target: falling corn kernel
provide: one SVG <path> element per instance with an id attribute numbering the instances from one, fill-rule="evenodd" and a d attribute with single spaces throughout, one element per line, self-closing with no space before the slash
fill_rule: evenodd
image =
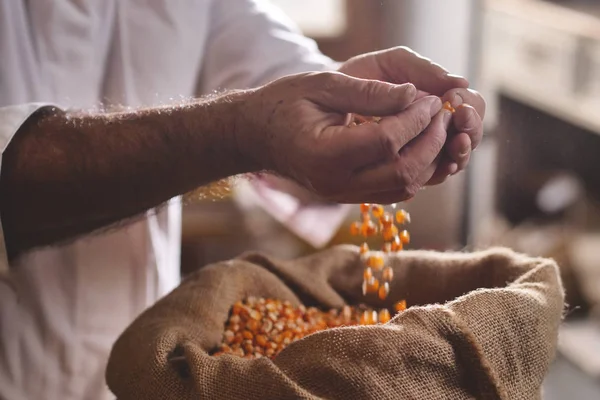
<path id="1" fill-rule="evenodd" d="M 361 230 L 361 224 L 357 222 L 353 222 L 350 226 L 350 233 L 351 235 L 356 236 L 360 234 Z"/>
<path id="2" fill-rule="evenodd" d="M 380 283 L 378 279 L 374 277 L 373 277 L 367 281 L 367 293 L 377 293 L 380 286 Z"/>
<path id="3" fill-rule="evenodd" d="M 383 267 L 385 263 L 384 258 L 380 255 L 373 255 L 369 257 L 367 261 L 367 265 L 375 270 L 379 270 Z"/>
<path id="4" fill-rule="evenodd" d="M 407 230 L 403 230 L 399 235 L 399 237 L 400 241 L 404 244 L 409 244 L 410 242 L 410 235 L 408 231 Z"/>
<path id="5" fill-rule="evenodd" d="M 366 233 L 368 237 L 373 236 L 377 234 L 377 226 L 372 222 L 371 222 L 367 224 L 367 226 Z"/>
<path id="6" fill-rule="evenodd" d="M 396 312 L 401 312 L 406 310 L 407 306 L 406 300 L 401 300 L 403 301 L 397 301 L 399 302 L 395 303 L 394 308 Z"/>
<path id="7" fill-rule="evenodd" d="M 392 242 L 392 251 L 394 252 L 398 252 L 403 250 L 403 244 L 399 237 L 400 236 L 395 236 Z"/>
<path id="8" fill-rule="evenodd" d="M 407 211 L 403 210 L 400 210 L 396 212 L 396 221 L 400 224 L 408 224 L 411 222 L 410 215 Z"/>
<path id="9" fill-rule="evenodd" d="M 384 282 L 383 285 L 380 286 L 378 292 L 378 296 L 380 300 L 384 300 L 388 297 L 390 290 L 389 282 Z"/>
<path id="10" fill-rule="evenodd" d="M 366 223 L 371 221 L 371 217 L 369 213 L 362 213 L 362 219 L 363 223 Z"/>
<path id="11" fill-rule="evenodd" d="M 388 242 L 387 242 L 382 245 L 382 250 L 384 253 L 388 253 L 392 252 L 392 243 Z"/>
<path id="12" fill-rule="evenodd" d="M 384 213 L 384 209 L 383 206 L 377 204 L 373 204 L 375 205 L 372 205 L 372 216 L 378 219 L 382 217 Z"/>
<path id="13" fill-rule="evenodd" d="M 393 279 L 393 269 L 390 267 L 385 267 L 383 270 L 382 275 L 382 279 L 387 282 L 391 282 Z"/>
<path id="14" fill-rule="evenodd" d="M 392 225 L 388 227 L 385 227 L 382 233 L 383 239 L 387 241 L 391 241 L 398 233 L 398 229 L 396 226 Z"/>
<path id="15" fill-rule="evenodd" d="M 391 318 L 391 316 L 389 310 L 384 308 L 385 309 L 380 310 L 379 315 L 379 322 L 383 324 L 387 323 Z"/>
<path id="16" fill-rule="evenodd" d="M 359 249 L 360 254 L 365 254 L 369 252 L 369 247 L 367 243 L 362 243 Z"/>
<path id="17" fill-rule="evenodd" d="M 392 225 L 393 221 L 392 215 L 388 213 L 384 213 L 384 214 L 380 219 L 381 224 L 385 227 L 388 227 Z"/>
<path id="18" fill-rule="evenodd" d="M 370 267 L 366 267 L 363 274 L 363 277 L 365 281 L 369 281 L 373 276 L 373 272 L 371 268 Z"/>
<path id="19" fill-rule="evenodd" d="M 360 212 L 364 214 L 369 212 L 370 208 L 370 204 L 366 203 L 364 203 L 360 205 Z"/>
<path id="20" fill-rule="evenodd" d="M 361 234 L 365 237 L 367 237 L 374 236 L 377 232 L 377 228 L 375 224 L 371 221 L 362 224 L 361 230 Z"/>

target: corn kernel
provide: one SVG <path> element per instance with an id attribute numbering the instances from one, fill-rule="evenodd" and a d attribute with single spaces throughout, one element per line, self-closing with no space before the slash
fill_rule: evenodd
<path id="1" fill-rule="evenodd" d="M 450 102 L 447 101 L 443 103 L 443 108 L 449 111 L 453 114 L 454 114 L 456 110 L 455 109 Z"/>
<path id="2" fill-rule="evenodd" d="M 368 213 L 370 209 L 370 204 L 366 203 L 364 203 L 360 205 L 360 209 L 361 213 Z"/>
<path id="3" fill-rule="evenodd" d="M 367 281 L 367 293 L 376 293 L 378 290 L 380 286 L 380 283 L 378 279 L 374 277 L 373 277 Z"/>
<path id="4" fill-rule="evenodd" d="M 366 237 L 374 236 L 377 232 L 377 228 L 375 224 L 371 221 L 362 224 L 361 230 L 361 234 Z"/>
<path id="5" fill-rule="evenodd" d="M 381 224 L 385 227 L 383 228 L 391 226 L 393 222 L 393 218 L 391 214 L 389 213 L 384 213 L 382 217 L 380 219 Z"/>
<path id="6" fill-rule="evenodd" d="M 387 323 L 391 318 L 391 317 L 390 313 L 388 309 L 381 309 L 379 313 L 379 322 L 383 324 Z"/>
<path id="7" fill-rule="evenodd" d="M 389 282 L 384 282 L 383 285 L 380 286 L 378 292 L 378 296 L 380 300 L 385 300 L 389 294 L 390 289 Z"/>
<path id="8" fill-rule="evenodd" d="M 385 267 L 383 270 L 382 275 L 382 279 L 387 282 L 391 282 L 393 279 L 393 269 L 390 267 Z"/>
<path id="9" fill-rule="evenodd" d="M 396 221 L 400 224 L 407 224 L 411 222 L 410 215 L 407 211 L 403 210 L 400 210 L 396 212 Z"/>
<path id="10" fill-rule="evenodd" d="M 373 276 L 373 272 L 371 268 L 370 267 L 366 267 L 363 274 L 363 277 L 365 281 L 369 281 Z"/>
<path id="11" fill-rule="evenodd" d="M 361 230 L 361 224 L 357 222 L 353 222 L 350 226 L 350 233 L 351 235 L 356 236 L 360 234 Z"/>
<path id="12" fill-rule="evenodd" d="M 367 263 L 368 266 L 376 270 L 380 270 L 384 266 L 385 262 L 383 257 L 379 255 L 373 255 L 368 258 Z"/>
<path id="13" fill-rule="evenodd" d="M 388 227 L 385 227 L 382 233 L 383 237 L 383 239 L 387 241 L 391 241 L 398 233 L 398 229 L 396 226 L 392 225 Z"/>
<path id="14" fill-rule="evenodd" d="M 392 242 L 392 251 L 394 252 L 398 252 L 403 250 L 403 244 L 399 237 L 397 236 L 395 236 Z"/>
<path id="15" fill-rule="evenodd" d="M 410 242 L 410 235 L 408 231 L 407 230 L 403 230 L 399 235 L 399 237 L 400 241 L 404 244 L 409 244 Z"/>
<path id="16" fill-rule="evenodd" d="M 361 316 L 360 319 L 360 325 L 369 325 L 369 322 L 371 317 L 368 311 L 364 311 Z"/>
<path id="17" fill-rule="evenodd" d="M 406 310 L 407 306 L 406 300 L 403 300 L 396 303 L 395 302 L 394 308 L 396 312 L 401 312 Z"/>
<path id="18" fill-rule="evenodd" d="M 375 205 L 372 205 L 372 213 L 373 217 L 378 219 L 382 217 L 384 213 L 384 209 L 383 206 L 377 204 L 373 204 Z"/>
<path id="19" fill-rule="evenodd" d="M 369 252 L 369 247 L 367 243 L 362 243 L 359 249 L 360 254 L 365 254 Z"/>

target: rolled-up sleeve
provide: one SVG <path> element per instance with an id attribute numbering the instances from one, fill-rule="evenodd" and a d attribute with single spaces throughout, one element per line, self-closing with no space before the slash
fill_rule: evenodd
<path id="1" fill-rule="evenodd" d="M 302 35 L 297 26 L 276 6 L 265 0 L 214 0 L 211 7 L 210 28 L 206 51 L 207 56 L 203 68 L 201 79 L 201 91 L 206 94 L 216 90 L 254 87 L 283 76 L 302 72 L 332 70 L 337 66 L 335 62 L 321 53 L 313 40 Z"/>
<path id="2" fill-rule="evenodd" d="M 2 165 L 2 156 L 14 136 L 22 125 L 37 111 L 43 108 L 54 106 L 46 103 L 29 103 L 23 104 L 0 107 L 0 172 Z M 8 261 L 4 236 L 0 214 L 0 274 L 8 272 Z"/>

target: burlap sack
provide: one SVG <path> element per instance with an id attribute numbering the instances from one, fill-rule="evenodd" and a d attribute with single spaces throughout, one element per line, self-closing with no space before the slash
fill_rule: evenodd
<path id="1" fill-rule="evenodd" d="M 372 301 L 373 306 L 385 306 L 405 297 L 414 306 L 385 325 L 340 328 L 314 334 L 290 345 L 273 361 L 266 359 L 247 360 L 232 356 L 212 357 L 206 353 L 219 345 L 230 307 L 236 301 L 253 295 L 330 308 L 361 301 L 362 265 L 355 247 L 339 247 L 296 261 L 282 261 L 252 254 L 233 261 L 207 266 L 183 282 L 181 286 L 144 313 L 123 333 L 114 346 L 106 373 L 109 388 L 121 399 L 495 399 L 539 399 L 543 379 L 554 356 L 563 307 L 563 292 L 556 264 L 551 260 L 526 257 L 502 248 L 471 254 L 448 254 L 409 250 L 395 256 L 391 262 L 395 277 L 389 302 Z"/>

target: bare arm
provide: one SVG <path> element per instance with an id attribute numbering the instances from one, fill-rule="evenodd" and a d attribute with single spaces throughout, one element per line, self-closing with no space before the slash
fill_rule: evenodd
<path id="1" fill-rule="evenodd" d="M 58 112 L 37 115 L 22 127 L 4 153 L 0 182 L 0 209 L 8 252 L 12 256 L 30 248 L 54 243 L 98 229 L 156 206 L 173 197 L 203 184 L 232 175 L 266 169 L 295 180 L 323 198 L 340 203 L 368 202 L 393 203 L 412 197 L 435 171 L 437 158 L 442 148 L 450 115 L 436 95 L 415 100 L 416 88 L 410 84 L 396 85 L 374 80 L 357 79 L 338 73 L 310 73 L 286 77 L 254 90 L 239 92 L 185 106 L 113 114 L 76 116 Z M 383 116 L 379 123 L 350 127 L 343 125 L 348 113 Z"/>
<path id="2" fill-rule="evenodd" d="M 186 105 L 110 114 L 71 114 L 56 110 L 46 110 L 35 115 L 19 130 L 4 154 L 0 180 L 0 211 L 4 228 L 8 253 L 11 257 L 29 248 L 56 243 L 97 229 L 136 215 L 203 184 L 229 176 L 254 170 L 254 166 L 244 162 L 238 153 L 235 135 L 235 119 L 246 92 L 239 92 Z"/>

